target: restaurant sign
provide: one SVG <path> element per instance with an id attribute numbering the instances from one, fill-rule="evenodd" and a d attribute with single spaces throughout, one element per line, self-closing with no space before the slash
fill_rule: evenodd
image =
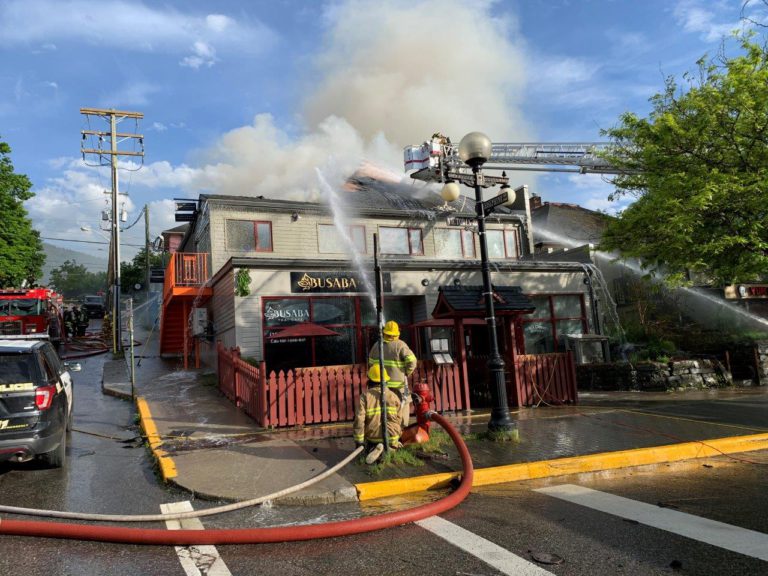
<path id="1" fill-rule="evenodd" d="M 768 299 L 768 284 L 740 284 L 738 285 L 734 285 L 726 286 L 725 291 L 725 299 Z"/>
<path id="2" fill-rule="evenodd" d="M 291 272 L 291 293 L 358 293 L 367 291 L 362 275 L 356 272 Z M 391 277 L 389 273 L 382 273 L 383 288 L 384 292 L 391 292 Z M 373 277 L 370 282 L 373 284 Z"/>

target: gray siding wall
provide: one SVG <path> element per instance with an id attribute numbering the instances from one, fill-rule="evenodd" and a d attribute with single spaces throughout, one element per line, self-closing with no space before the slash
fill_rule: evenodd
<path id="1" fill-rule="evenodd" d="M 213 275 L 232 257 L 285 258 L 309 258 L 319 260 L 336 260 L 346 256 L 341 253 L 321 253 L 318 244 L 318 224 L 334 225 L 332 217 L 320 214 L 304 213 L 295 222 L 289 213 L 266 212 L 253 209 L 231 208 L 214 205 L 210 211 L 210 234 L 205 236 L 209 238 L 210 245 L 204 250 L 202 238 L 199 244 L 201 251 L 210 251 L 212 264 L 211 271 Z M 411 256 L 412 260 L 442 258 L 436 252 L 435 241 L 433 228 L 448 228 L 443 221 L 412 220 L 388 218 L 372 219 L 348 218 L 348 225 L 361 225 L 365 227 L 367 255 L 372 257 L 373 249 L 373 235 L 382 226 L 421 228 L 424 250 L 424 255 Z M 230 251 L 227 247 L 227 220 L 268 221 L 272 223 L 273 252 L 250 252 Z M 522 231 L 517 223 L 487 221 L 488 230 L 517 230 L 520 235 Z M 480 259 L 479 241 L 475 233 L 475 245 L 476 259 Z"/>

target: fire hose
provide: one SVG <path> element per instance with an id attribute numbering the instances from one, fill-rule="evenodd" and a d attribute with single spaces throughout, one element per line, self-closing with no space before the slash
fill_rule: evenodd
<path id="1" fill-rule="evenodd" d="M 470 454 L 458 431 L 444 418 L 431 411 L 427 417 L 443 427 L 456 446 L 461 458 L 463 470 L 460 484 L 456 490 L 439 500 L 405 510 L 386 513 L 380 515 L 323 524 L 260 528 L 189 530 L 171 530 L 117 527 L 100 525 L 73 524 L 53 522 L 0 519 L 0 534 L 138 544 L 165 545 L 243 544 L 299 541 L 342 536 L 363 533 L 401 525 L 419 520 L 442 513 L 458 505 L 470 493 L 473 477 L 473 467 Z M 162 520 L 172 519 L 170 515 L 162 515 Z"/>

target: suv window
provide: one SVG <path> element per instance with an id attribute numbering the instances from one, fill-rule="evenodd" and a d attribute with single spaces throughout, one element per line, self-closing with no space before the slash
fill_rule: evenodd
<path id="1" fill-rule="evenodd" d="M 32 382 L 36 381 L 36 371 L 34 368 L 34 356 L 27 354 L 24 355 L 14 354 L 12 355 L 0 355 L 0 384 L 12 384 Z"/>
<path id="2" fill-rule="evenodd" d="M 47 383 L 52 383 L 58 380 L 58 374 L 45 356 L 46 355 L 41 355 L 40 358 L 42 362 L 46 376 Z"/>
<path id="3" fill-rule="evenodd" d="M 51 344 L 47 343 L 42 347 L 42 351 L 46 359 L 56 374 L 60 374 L 62 370 L 59 359 L 56 353 Z"/>

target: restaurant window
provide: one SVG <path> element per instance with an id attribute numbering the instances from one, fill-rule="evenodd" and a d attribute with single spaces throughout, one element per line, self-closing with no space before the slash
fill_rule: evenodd
<path id="1" fill-rule="evenodd" d="M 347 243 L 341 235 L 335 225 L 325 224 L 318 224 L 318 247 L 320 253 L 347 253 L 349 250 Z M 366 250 L 365 227 L 361 225 L 353 225 L 346 228 L 349 240 L 357 253 L 365 254 Z"/>
<path id="2" fill-rule="evenodd" d="M 533 313 L 523 316 L 523 330 L 525 345 L 525 353 L 530 354 L 539 354 L 565 351 L 565 342 L 564 337 L 569 334 L 584 334 L 587 324 L 582 294 L 559 294 L 557 295 L 528 295 L 530 299 L 536 308 Z"/>
<path id="3" fill-rule="evenodd" d="M 517 259 L 519 256 L 519 243 L 517 235 L 517 230 L 486 230 L 486 239 L 488 250 L 488 254 L 489 258 L 498 259 Z"/>
<path id="4" fill-rule="evenodd" d="M 272 240 L 272 227 L 270 221 L 226 220 L 227 247 L 228 251 L 237 252 L 269 252 L 273 251 Z"/>
<path id="5" fill-rule="evenodd" d="M 436 252 L 439 257 L 450 258 L 474 258 L 475 254 L 474 233 L 470 230 L 448 229 L 434 229 Z"/>
<path id="6" fill-rule="evenodd" d="M 400 254 L 411 255 L 424 255 L 422 235 L 421 229 L 417 228 L 380 227 L 379 230 L 381 242 L 381 250 L 382 254 L 400 255 Z"/>

